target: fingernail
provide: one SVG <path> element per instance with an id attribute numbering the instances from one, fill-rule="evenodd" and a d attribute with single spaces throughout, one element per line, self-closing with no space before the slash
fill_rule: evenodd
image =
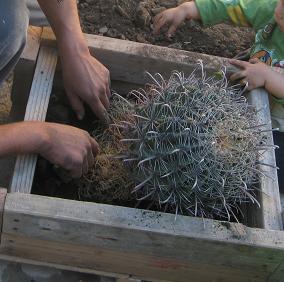
<path id="1" fill-rule="evenodd" d="M 79 120 L 83 120 L 83 114 L 78 114 L 77 116 Z"/>

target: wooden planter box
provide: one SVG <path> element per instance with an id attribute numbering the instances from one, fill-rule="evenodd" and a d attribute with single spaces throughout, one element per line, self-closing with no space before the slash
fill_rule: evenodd
<path id="1" fill-rule="evenodd" d="M 102 273 L 118 277 L 129 277 L 153 281 L 202 281 L 206 282 L 235 281 L 284 281 L 284 235 L 278 186 L 276 172 L 273 168 L 265 167 L 266 172 L 274 179 L 266 178 L 261 179 L 261 193 L 259 197 L 261 208 L 251 210 L 244 224 L 231 223 L 185 216 L 178 216 L 176 222 L 174 215 L 130 208 L 45 197 L 30 194 L 36 160 L 36 156 L 18 156 L 8 195 L 3 188 L 1 195 L 2 223 L 0 258 L 53 266 L 65 269 L 70 269 L 93 273 Z M 202 59 L 207 70 L 211 72 L 223 64 L 224 59 L 216 57 L 143 44 L 102 37 L 86 35 L 91 50 L 110 70 L 113 81 L 121 90 L 144 84 L 143 72 L 148 69 L 152 73 L 158 72 L 167 75 L 173 70 L 191 71 L 198 59 Z M 32 29 L 29 46 L 15 73 L 14 105 L 22 105 L 23 101 L 17 94 L 28 88 L 32 74 L 34 77 L 25 116 L 28 120 L 44 120 L 46 112 L 57 59 L 54 36 L 49 29 Z M 264 122 L 270 122 L 269 104 L 267 93 L 262 90 L 250 92 L 249 99 L 259 110 L 259 118 Z M 264 162 L 275 164 L 274 152 L 265 153 Z M 13 116 L 19 119 L 24 110 L 20 107 L 14 109 Z M 21 79 L 23 68 L 25 79 Z M 271 139 L 271 133 L 267 133 L 267 137 Z M 39 37 L 42 42 L 39 49 Z"/>

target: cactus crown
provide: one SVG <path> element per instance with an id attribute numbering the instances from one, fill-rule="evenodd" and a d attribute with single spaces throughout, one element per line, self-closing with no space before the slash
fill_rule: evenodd
<path id="1" fill-rule="evenodd" d="M 121 157 L 131 168 L 133 176 L 137 184 L 134 190 L 139 200 L 148 199 L 159 205 L 179 213 L 210 218 L 214 216 L 230 219 L 232 215 L 236 218 L 235 213 L 239 208 L 241 203 L 248 202 L 257 203 L 253 186 L 257 183 L 259 171 L 257 165 L 264 141 L 261 126 L 257 122 L 255 110 L 246 101 L 238 87 L 228 85 L 225 75 L 220 79 L 213 77 L 206 78 L 203 69 L 201 74 L 195 71 L 187 77 L 182 73 L 174 72 L 166 82 L 161 75 L 151 76 L 154 83 L 148 86 L 146 90 L 132 91 L 131 93 L 136 99 L 136 103 L 131 103 L 117 95 L 116 112 L 121 112 L 118 119 L 116 115 L 115 127 L 122 134 L 123 150 Z"/>

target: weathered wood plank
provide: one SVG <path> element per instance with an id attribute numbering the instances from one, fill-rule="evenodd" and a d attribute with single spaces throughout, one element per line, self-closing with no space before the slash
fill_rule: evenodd
<path id="1" fill-rule="evenodd" d="M 135 277 L 150 281 L 157 281 L 188 282 L 188 277 L 197 282 L 225 282 L 229 281 L 236 282 L 240 282 L 265 281 L 264 273 L 246 275 L 246 274 L 236 270 L 229 271 L 221 267 L 206 265 L 200 268 L 200 264 L 190 263 L 187 260 L 181 261 L 174 260 L 156 255 L 155 256 L 130 253 L 123 251 L 115 251 L 105 248 L 59 243 L 53 241 L 39 240 L 27 237 L 20 237 L 8 234 L 2 234 L 2 242 L 1 253 L 20 258 L 28 258 L 35 261 L 53 262 L 53 264 L 61 266 L 76 265 L 80 272 L 80 268 L 90 270 L 92 269 L 101 270 L 105 272 L 110 271 L 120 274 L 128 273 L 133 277 Z"/>
<path id="2" fill-rule="evenodd" d="M 134 209 L 89 203 L 83 203 L 74 201 L 14 193 L 8 195 L 6 200 L 1 253 L 8 255 L 28 258 L 34 260 L 38 259 L 53 263 L 72 265 L 85 268 L 92 268 L 109 272 L 126 273 L 138 278 L 177 281 L 187 281 L 188 277 L 196 277 L 196 281 L 204 281 L 213 275 L 213 281 L 227 281 L 228 277 L 237 277 L 241 281 L 264 281 L 284 260 L 284 233 L 279 231 L 270 231 L 250 228 L 237 224 L 181 216 L 174 222 L 175 215 L 164 214 Z"/>
<path id="3" fill-rule="evenodd" d="M 57 51 L 53 48 L 45 47 L 41 47 L 36 68 L 29 98 L 27 106 L 24 120 L 33 121 L 44 121 L 46 116 L 49 100 L 52 88 L 52 84 L 56 66 L 57 60 Z M 16 162 L 14 173 L 10 189 L 11 192 L 15 192 L 30 193 L 32 185 L 37 157 L 36 155 L 25 155 L 23 156 L 18 156 Z"/>
<path id="4" fill-rule="evenodd" d="M 104 276 L 114 277 L 118 279 L 126 279 L 130 276 L 129 275 L 106 272 L 100 271 L 93 269 L 86 269 L 68 265 L 63 265 L 52 263 L 47 262 L 43 260 L 42 261 L 36 260 L 32 260 L 25 258 L 6 255 L 0 253 L 0 258 L 1 260 L 10 261 L 16 263 L 20 263 L 33 265 L 38 266 L 44 266 L 57 269 L 70 271 L 79 272 Z M 166 282 L 164 281 L 156 281 L 159 282 Z"/>
<path id="5" fill-rule="evenodd" d="M 150 71 L 152 74 L 159 73 L 167 77 L 174 70 L 185 71 L 183 72 L 188 73 L 195 69 L 198 62 L 202 60 L 205 68 L 209 73 L 216 72 L 216 69 L 220 69 L 227 59 L 219 57 L 198 53 L 180 50 L 140 43 L 94 35 L 86 34 L 86 39 L 88 43 L 91 53 L 107 67 L 110 71 L 112 80 L 120 81 L 143 85 L 149 81 L 147 76 L 143 75 L 146 71 Z M 43 44 L 54 46 L 56 45 L 54 34 L 50 28 L 44 28 L 43 33 Z"/>
<path id="6" fill-rule="evenodd" d="M 266 229 L 283 230 L 283 225 L 281 213 L 281 208 L 279 188 L 278 183 L 277 170 L 272 167 L 261 165 L 260 168 L 268 177 L 261 176 L 260 189 L 263 193 L 259 193 L 261 208 L 254 213 L 254 217 L 257 213 L 258 226 Z M 255 106 L 260 124 L 267 124 L 267 129 L 271 129 L 271 119 L 268 95 L 266 91 L 262 89 L 252 90 L 248 98 L 248 100 L 251 104 Z M 269 164 L 276 167 L 276 163 L 275 154 L 274 150 L 267 150 L 263 155 L 261 162 Z M 269 144 L 273 144 L 273 139 L 272 132 L 267 132 L 265 135 Z"/>
<path id="7" fill-rule="evenodd" d="M 42 27 L 29 26 L 27 34 L 27 42 L 24 50 L 21 56 L 21 60 L 24 60 L 32 62 L 34 64 L 36 60 L 38 54 L 41 37 L 43 29 Z"/>

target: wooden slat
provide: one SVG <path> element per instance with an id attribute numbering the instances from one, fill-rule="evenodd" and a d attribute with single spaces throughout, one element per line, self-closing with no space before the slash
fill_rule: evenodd
<path id="1" fill-rule="evenodd" d="M 40 46 L 40 41 L 42 33 L 42 28 L 30 26 L 28 30 L 27 37 L 27 42 L 25 48 L 17 65 L 14 71 L 14 79 L 12 92 L 11 97 L 13 102 L 10 117 L 10 122 L 20 121 L 24 119 L 25 111 L 31 87 L 35 69 L 37 59 Z"/>
<path id="2" fill-rule="evenodd" d="M 261 169 L 268 177 L 261 176 L 260 186 L 260 190 L 263 192 L 259 194 L 260 199 L 261 209 L 258 209 L 255 213 L 258 217 L 259 227 L 266 229 L 283 230 L 283 225 L 281 213 L 281 208 L 279 188 L 278 184 L 277 171 L 275 168 L 267 166 L 261 166 Z M 271 129 L 271 119 L 268 95 L 266 91 L 262 89 L 258 89 L 251 91 L 248 100 L 251 104 L 255 106 L 260 124 L 267 124 L 266 129 Z M 269 150 L 263 154 L 263 157 L 260 161 L 271 165 L 276 167 L 276 163 L 275 154 L 274 150 Z M 265 135 L 268 144 L 273 144 L 273 139 L 272 132 L 267 132 Z"/>
<path id="3" fill-rule="evenodd" d="M 284 194 L 282 193 L 281 192 L 280 196 L 282 211 L 282 222 L 284 223 Z M 283 230 L 284 228 L 284 224 L 283 225 Z"/>
<path id="4" fill-rule="evenodd" d="M 42 28 L 34 27 L 29 27 L 27 35 L 27 43 L 19 61 L 16 66 L 13 72 L 13 84 L 11 94 L 12 106 L 9 117 L 9 122 L 13 122 L 23 120 L 25 112 L 26 105 L 31 86 L 38 53 Z M 0 186 L 5 187 L 9 187 L 13 174 L 15 163 L 15 156 L 9 156 L 7 157 L 1 158 L 0 163 L 1 176 L 0 179 Z"/>
<path id="5" fill-rule="evenodd" d="M 2 254 L 64 265 L 72 265 L 86 269 L 93 269 L 123 274 L 127 273 L 138 279 L 180 281 L 187 281 L 188 277 L 192 277 L 193 281 L 228 281 L 230 276 L 230 281 L 263 281 L 275 271 L 284 260 L 284 232 L 249 228 L 240 224 L 226 223 L 204 219 L 181 216 L 175 221 L 174 215 L 127 208 L 65 200 L 25 194 L 13 193 L 7 195 L 5 206 L 1 251 Z"/>
<path id="6" fill-rule="evenodd" d="M 145 71 L 149 71 L 153 74 L 160 73 L 166 77 L 174 70 L 183 71 L 187 73 L 191 72 L 196 67 L 199 60 L 202 60 L 205 68 L 208 73 L 216 72 L 216 69 L 220 69 L 227 59 L 219 57 L 198 53 L 180 50 L 140 43 L 94 35 L 85 34 L 91 53 L 99 60 L 110 70 L 111 79 L 114 80 L 143 85 L 150 80 L 144 75 Z M 43 44 L 54 46 L 56 43 L 54 35 L 50 28 L 44 28 L 43 33 Z"/>
<path id="7" fill-rule="evenodd" d="M 35 71 L 34 78 L 27 106 L 24 120 L 29 121 L 44 121 L 46 116 L 49 100 L 52 88 L 52 84 L 56 66 L 57 60 L 57 52 L 54 48 L 46 47 L 41 47 L 39 54 L 37 65 Z M 17 157 L 14 173 L 10 189 L 11 192 L 15 192 L 30 193 L 32 185 L 37 157 L 36 155 L 24 155 Z"/>
<path id="8" fill-rule="evenodd" d="M 43 29 L 42 27 L 29 26 L 27 34 L 27 42 L 24 50 L 21 56 L 21 60 L 23 60 L 23 59 L 27 61 L 34 62 L 37 57 L 38 54 L 40 41 Z"/>
<path id="9" fill-rule="evenodd" d="M 222 281 L 227 281 L 229 274 L 214 273 L 210 276 L 213 280 L 208 280 L 209 275 L 194 265 L 179 264 L 178 267 L 181 272 L 178 277 L 176 272 L 174 276 L 170 268 L 178 266 L 171 261 L 161 257 L 153 259 L 151 256 L 125 254 L 121 252 L 115 252 L 102 248 L 82 246 L 58 243 L 51 241 L 37 240 L 25 237 L 20 237 L 4 234 L 2 236 L 3 248 L 1 248 L 1 253 L 7 254 L 11 257 L 24 258 L 28 258 L 32 261 L 37 261 L 48 262 L 53 261 L 53 265 L 57 268 L 67 267 L 76 264 L 79 271 L 85 272 L 86 270 L 89 272 L 102 270 L 106 272 L 112 268 L 118 275 L 130 276 L 126 273 L 136 273 L 138 277 L 152 281 L 170 281 L 174 282 L 178 281 L 182 282 L 184 281 L 188 282 L 187 277 L 192 277 L 196 281 L 209 281 L 213 282 Z M 240 280 L 246 282 L 251 281 L 262 281 L 254 279 Z M 229 281 L 237 282 L 238 276 Z M 155 277 L 164 277 L 167 276 L 167 279 L 158 279 Z M 161 264 L 157 270 L 156 264 Z M 206 270 L 212 272 L 212 268 Z M 234 271 L 233 275 L 237 274 Z"/>
<path id="10" fill-rule="evenodd" d="M 28 264 L 36 266 L 45 266 L 50 268 L 54 268 L 62 270 L 72 271 L 75 272 L 79 272 L 98 275 L 103 276 L 115 277 L 118 279 L 126 279 L 130 276 L 125 274 L 121 275 L 121 274 L 98 271 L 94 269 L 86 269 L 68 265 L 62 265 L 51 263 L 45 261 L 33 260 L 21 257 L 12 256 L 6 255 L 0 253 L 0 259 L 2 260 L 9 261 L 15 263 Z M 160 282 L 165 282 L 163 281 L 157 281 Z"/>

